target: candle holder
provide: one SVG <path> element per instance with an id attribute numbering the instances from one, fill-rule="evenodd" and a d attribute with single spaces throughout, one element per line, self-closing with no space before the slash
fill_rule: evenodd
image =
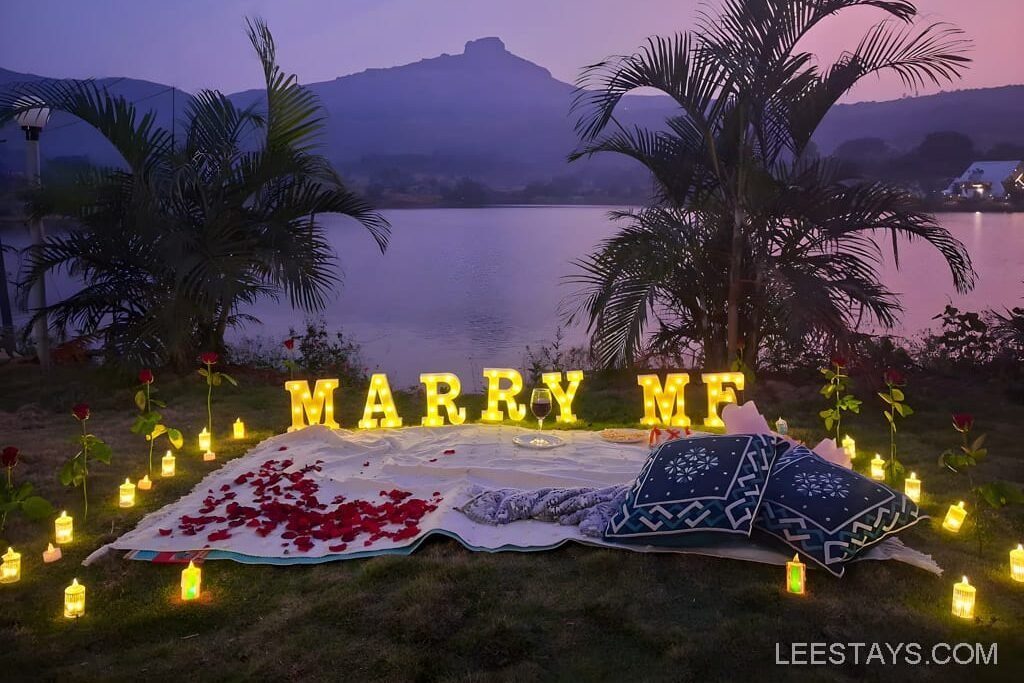
<path id="1" fill-rule="evenodd" d="M 148 475 L 144 475 L 144 477 L 138 481 L 137 486 L 138 490 L 150 490 L 152 487 L 152 482 L 149 478 Z"/>
<path id="2" fill-rule="evenodd" d="M 245 425 L 241 418 L 237 418 L 233 425 L 233 439 L 244 439 L 246 434 L 245 431 Z"/>
<path id="3" fill-rule="evenodd" d="M 211 451 L 211 434 L 204 426 L 198 437 L 199 450 L 205 453 Z"/>

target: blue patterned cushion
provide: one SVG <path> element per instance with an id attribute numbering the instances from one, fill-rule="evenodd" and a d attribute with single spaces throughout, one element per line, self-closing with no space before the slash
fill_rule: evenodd
<path id="1" fill-rule="evenodd" d="M 755 527 L 780 539 L 792 548 L 838 576 L 842 576 L 845 563 L 870 546 L 926 518 L 919 513 L 918 506 L 903 494 L 847 468 L 828 462 L 803 446 L 791 447 L 780 443 L 780 449 L 787 448 L 774 462 Z"/>
<path id="2" fill-rule="evenodd" d="M 612 541 L 668 546 L 701 545 L 723 539 L 722 534 L 749 536 L 764 491 L 766 479 L 776 454 L 776 438 L 766 435 L 732 435 L 688 438 L 666 442 L 652 452 L 618 512 L 611 518 L 605 531 L 605 538 Z"/>

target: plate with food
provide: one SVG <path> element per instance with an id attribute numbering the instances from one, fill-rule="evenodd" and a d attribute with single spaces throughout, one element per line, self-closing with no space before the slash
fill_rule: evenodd
<path id="1" fill-rule="evenodd" d="M 599 436 L 605 440 L 614 443 L 621 443 L 625 444 L 632 443 L 644 443 L 648 441 L 650 434 L 650 430 L 640 429 L 618 428 L 610 428 L 599 431 Z"/>

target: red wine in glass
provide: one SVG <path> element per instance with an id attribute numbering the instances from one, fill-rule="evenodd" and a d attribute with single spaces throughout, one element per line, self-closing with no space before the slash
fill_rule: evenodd
<path id="1" fill-rule="evenodd" d="M 538 420 L 538 425 L 540 431 L 543 427 L 543 421 L 551 412 L 552 406 L 550 390 L 546 389 L 534 389 L 532 392 L 530 405 L 532 413 Z"/>

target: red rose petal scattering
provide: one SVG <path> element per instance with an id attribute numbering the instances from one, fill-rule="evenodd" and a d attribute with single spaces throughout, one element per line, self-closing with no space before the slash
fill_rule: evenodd
<path id="1" fill-rule="evenodd" d="M 213 525 L 206 537 L 209 543 L 232 538 L 232 530 L 252 529 L 259 538 L 273 534 L 285 541 L 281 547 L 294 546 L 300 553 L 312 550 L 316 541 L 332 542 L 327 549 L 332 552 L 342 552 L 354 541 L 361 539 L 365 548 L 384 538 L 399 541 L 413 538 L 422 532 L 418 524 L 425 515 L 436 510 L 442 499 L 439 492 L 434 492 L 432 501 L 414 498 L 411 492 L 395 489 L 379 492 L 380 503 L 336 496 L 329 505 L 318 500 L 319 485 L 309 474 L 321 471 L 322 460 L 290 472 L 294 461 L 270 459 L 262 463 L 257 471 L 240 474 L 232 481 L 235 487 L 250 487 L 255 507 L 241 504 L 234 500 L 239 495 L 230 484 L 221 485 L 218 496 L 209 488 L 198 516 L 182 515 L 177 528 L 186 536 L 197 535 Z M 172 535 L 172 529 L 159 529 L 160 536 Z"/>
<path id="2" fill-rule="evenodd" d="M 455 454 L 456 450 L 452 448 L 453 449 L 445 449 L 443 452 L 444 455 L 451 455 Z"/>

